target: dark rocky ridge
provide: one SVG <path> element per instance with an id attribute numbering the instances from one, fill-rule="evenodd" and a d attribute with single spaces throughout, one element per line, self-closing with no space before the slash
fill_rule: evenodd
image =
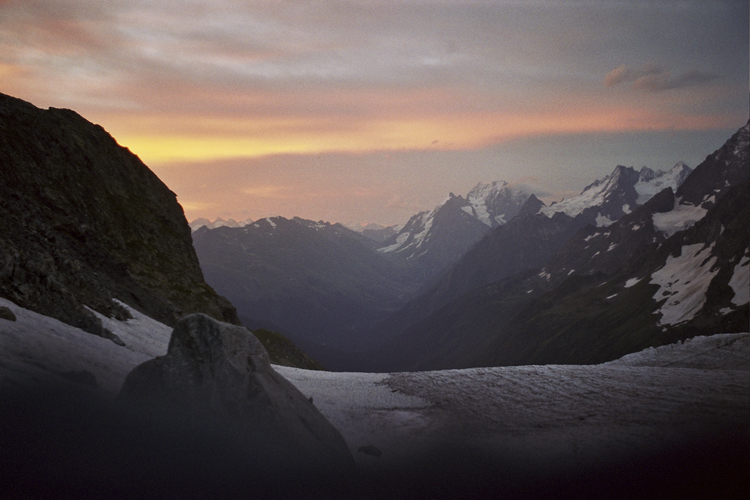
<path id="1" fill-rule="evenodd" d="M 181 316 L 193 312 L 203 312 L 223 321 L 239 323 L 234 307 L 205 283 L 192 243 L 189 227 L 176 197 L 138 157 L 117 143 L 102 127 L 92 124 L 73 111 L 61 109 L 43 110 L 21 100 L 0 94 L 0 264 L 0 294 L 21 306 L 99 335 L 109 335 L 87 307 L 110 317 L 127 318 L 127 311 L 111 299 L 117 299 L 165 324 L 174 325 Z"/>

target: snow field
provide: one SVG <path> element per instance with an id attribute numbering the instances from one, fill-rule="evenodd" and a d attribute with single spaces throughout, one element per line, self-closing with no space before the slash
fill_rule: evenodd
<path id="1" fill-rule="evenodd" d="M 64 382 L 66 375 L 83 371 L 93 374 L 99 387 L 114 397 L 118 392 L 127 373 L 139 364 L 155 356 L 120 346 L 109 340 L 99 337 L 53 319 L 22 308 L 8 300 L 0 298 L 0 304 L 12 310 L 18 319 L 14 322 L 0 320 L 0 385 L 46 380 L 52 377 Z M 140 329 L 148 323 L 135 319 L 123 324 L 122 328 L 109 328 L 127 344 L 134 339 L 130 334 L 133 329 Z M 148 336 L 148 331 L 141 330 L 138 335 Z"/>
<path id="2" fill-rule="evenodd" d="M 274 368 L 298 388 L 341 431 L 359 465 L 369 471 L 384 470 L 427 457 L 437 444 L 480 450 L 483 455 L 525 464 L 531 469 L 578 469 L 644 454 L 653 449 L 665 449 L 691 435 L 723 435 L 726 429 L 740 429 L 738 439 L 748 439 L 750 428 L 750 333 L 698 337 L 688 342 L 643 351 L 603 365 L 579 366 L 558 365 L 503 367 L 392 374 L 319 372 L 285 367 Z M 165 352 L 170 328 L 132 311 L 134 318 L 125 322 L 105 319 L 105 325 L 125 341 L 127 348 L 17 306 L 0 298 L 0 305 L 9 307 L 17 315 L 17 322 L 0 320 L 0 385 L 55 378 L 62 383 L 79 383 L 67 375 L 84 370 L 94 375 L 99 389 L 114 399 L 126 375 L 139 363 Z M 382 452 L 380 458 L 358 450 L 372 445 Z"/>
<path id="3" fill-rule="evenodd" d="M 667 238 L 678 232 L 686 229 L 706 216 L 707 210 L 699 206 L 685 205 L 681 204 L 676 199 L 674 209 L 668 212 L 654 213 L 652 217 L 654 227 L 659 231 L 663 232 Z"/>

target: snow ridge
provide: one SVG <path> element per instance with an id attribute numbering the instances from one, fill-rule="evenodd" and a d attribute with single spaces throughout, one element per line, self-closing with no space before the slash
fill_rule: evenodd
<path id="1" fill-rule="evenodd" d="M 624 214 L 632 212 L 633 208 L 628 200 L 617 202 L 627 190 L 633 189 L 637 196 L 636 205 L 642 205 L 663 189 L 670 187 L 675 191 L 693 170 L 683 162 L 679 162 L 667 171 L 656 171 L 644 166 L 638 173 L 631 167 L 617 166 L 611 174 L 590 184 L 577 196 L 570 198 L 540 209 L 539 213 L 551 217 L 556 213 L 561 212 L 571 217 L 576 217 L 588 209 L 594 207 L 602 208 L 596 218 L 597 227 L 603 227 L 609 225 L 621 215 L 607 212 L 603 208 L 608 203 L 615 203 Z"/>

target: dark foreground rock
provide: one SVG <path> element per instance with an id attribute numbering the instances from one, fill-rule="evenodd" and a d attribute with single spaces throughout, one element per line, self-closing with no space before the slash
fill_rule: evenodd
<path id="1" fill-rule="evenodd" d="M 273 464 L 292 473 L 299 471 L 320 473 L 339 472 L 353 467 L 353 460 L 343 437 L 299 390 L 272 369 L 266 351 L 260 342 L 244 327 L 219 322 L 203 314 L 192 314 L 180 320 L 173 331 L 167 355 L 145 362 L 134 369 L 126 378 L 119 397 L 119 403 L 143 412 L 207 428 L 216 425 L 225 432 L 231 432 L 236 441 L 252 448 L 255 459 L 266 465 Z"/>
<path id="2" fill-rule="evenodd" d="M 139 365 L 130 373 L 117 401 L 100 389 L 94 376 L 82 370 L 22 382 L 0 379 L 0 497 L 4 499 L 54 498 L 167 499 L 352 498 L 352 488 L 358 481 L 353 459 L 343 438 L 306 397 L 270 367 L 264 347 L 244 328 L 212 320 L 206 315 L 198 314 L 185 317 L 175 328 L 167 355 Z"/>
<path id="3" fill-rule="evenodd" d="M 7 307 L 2 306 L 4 307 L 0 307 L 0 319 L 2 319 L 10 321 L 16 321 L 16 317 L 12 310 Z"/>

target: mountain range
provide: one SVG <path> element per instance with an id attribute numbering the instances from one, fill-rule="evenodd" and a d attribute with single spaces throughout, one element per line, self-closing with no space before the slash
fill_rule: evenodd
<path id="1" fill-rule="evenodd" d="M 220 218 L 215 219 L 214 221 L 204 218 L 199 218 L 190 222 L 189 225 L 192 231 L 194 231 L 204 226 L 210 229 L 221 227 L 243 227 L 253 222 L 253 219 L 247 219 L 239 222 L 231 218 L 227 220 Z"/>
<path id="2" fill-rule="evenodd" d="M 392 346 L 410 337 L 406 331 L 464 293 L 527 271 L 543 267 L 578 231 L 587 226 L 606 227 L 636 209 L 665 188 L 677 189 L 693 171 L 681 161 L 666 172 L 617 166 L 611 174 L 584 188 L 580 195 L 546 206 L 527 188 L 517 188 L 503 181 L 477 184 L 465 197 L 452 194 L 434 209 L 416 214 L 401 228 L 366 228 L 357 234 L 340 225 L 299 219 L 268 218 L 243 227 L 202 228 L 192 234 L 207 281 L 236 305 L 245 323 L 279 330 L 330 368 L 353 370 L 381 370 L 395 358 L 389 353 L 394 349 L 401 356 L 410 356 L 401 348 Z M 395 233 L 383 239 L 386 231 Z"/>
<path id="3" fill-rule="evenodd" d="M 562 232 L 540 234 L 524 247 L 515 247 L 515 236 L 507 233 L 514 223 L 498 229 L 464 256 L 438 286 L 414 300 L 382 326 L 391 330 L 389 342 L 372 358 L 374 367 L 389 370 L 406 370 L 551 363 L 583 363 L 607 361 L 636 350 L 721 331 L 746 331 L 749 323 L 747 290 L 750 243 L 748 239 L 748 124 L 696 168 L 673 193 L 671 185 L 612 224 L 598 227 L 589 223 L 576 228 L 576 219 L 591 209 L 586 208 L 573 218 L 558 211 L 547 222 L 544 207 L 536 216 L 516 219 L 518 225 L 529 228 L 558 219 Z M 506 255 L 526 255 L 526 248 L 555 240 L 559 248 L 544 256 L 548 261 L 515 273 L 506 270 Z M 482 275 L 492 276 L 481 287 Z"/>
<path id="4" fill-rule="evenodd" d="M 357 233 L 339 224 L 278 217 L 252 221 L 195 221 L 193 234 L 174 195 L 141 161 L 102 129 L 69 110 L 43 109 L 4 95 L 0 101 L 0 152 L 4 165 L 0 187 L 4 217 L 0 221 L 0 294 L 18 305 L 56 318 L 118 343 L 122 342 L 102 323 L 101 317 L 128 319 L 132 308 L 170 326 L 188 312 L 204 312 L 222 320 L 283 333 L 329 368 L 376 371 L 558 362 L 596 362 L 694 335 L 747 330 L 747 223 L 748 131 L 747 124 L 692 172 L 681 162 L 666 172 L 617 166 L 611 174 L 585 187 L 579 196 L 546 206 L 534 194 L 501 181 L 476 186 L 465 196 L 451 195 L 433 210 L 414 215 L 403 228 L 368 227 Z"/>

